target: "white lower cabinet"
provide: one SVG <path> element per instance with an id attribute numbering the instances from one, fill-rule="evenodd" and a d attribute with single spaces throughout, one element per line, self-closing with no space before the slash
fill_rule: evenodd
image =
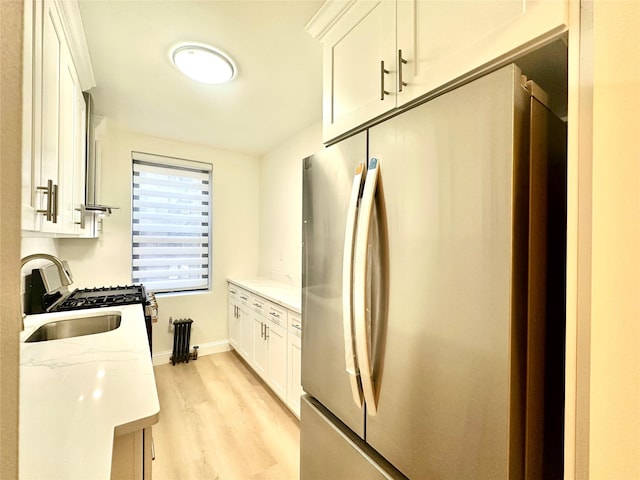
<path id="1" fill-rule="evenodd" d="M 249 308 L 245 305 L 241 304 L 238 311 L 240 316 L 241 330 L 241 340 L 239 352 L 247 362 L 251 363 L 253 358 L 253 317 Z"/>
<path id="2" fill-rule="evenodd" d="M 274 303 L 255 293 L 250 293 L 229 282 L 228 298 L 229 343 L 287 406 L 299 417 L 300 377 L 300 314 Z M 297 344 L 297 351 L 292 353 L 291 343 Z M 291 321 L 298 327 L 291 334 Z"/>
<path id="3" fill-rule="evenodd" d="M 275 323 L 270 321 L 267 327 L 266 335 L 268 344 L 268 370 L 267 381 L 272 389 L 282 400 L 286 402 L 287 394 L 287 330 L 283 327 Z"/>
<path id="4" fill-rule="evenodd" d="M 255 370 L 281 399 L 286 402 L 287 390 L 287 331 L 286 327 L 288 316 L 287 310 L 268 301 L 254 294 L 250 303 L 253 309 L 253 336 L 254 342 L 253 347 L 253 360 L 251 364 Z"/>
<path id="5" fill-rule="evenodd" d="M 228 315 L 229 337 L 229 343 L 246 361 L 251 362 L 251 358 L 253 354 L 253 320 L 248 306 L 251 296 L 248 292 L 240 288 L 233 284 L 229 283 L 228 290 Z"/>
<path id="6" fill-rule="evenodd" d="M 266 328 L 266 323 L 260 314 L 254 312 L 253 323 L 253 360 L 251 364 L 254 369 L 262 378 L 266 380 L 268 365 L 268 343 L 265 336 Z"/>

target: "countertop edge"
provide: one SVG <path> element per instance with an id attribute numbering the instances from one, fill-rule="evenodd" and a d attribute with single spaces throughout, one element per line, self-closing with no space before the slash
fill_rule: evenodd
<path id="1" fill-rule="evenodd" d="M 159 409 L 155 414 L 132 421 L 121 425 L 115 426 L 114 431 L 114 436 L 116 437 L 126 435 L 133 432 L 146 428 L 158 423 L 160 415 Z"/>

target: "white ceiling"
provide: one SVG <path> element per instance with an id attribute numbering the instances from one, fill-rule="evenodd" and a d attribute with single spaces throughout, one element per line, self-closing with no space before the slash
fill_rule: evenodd
<path id="1" fill-rule="evenodd" d="M 162 137 L 234 151 L 262 155 L 321 118 L 322 49 L 320 44 L 304 31 L 304 26 L 321 6 L 322 1 L 300 0 L 277 1 L 267 0 L 119 0 L 78 0 L 97 86 L 92 89 L 95 102 L 95 113 L 102 115 L 130 130 L 153 136 Z M 169 52 L 173 45 L 190 41 L 208 44 L 223 51 L 233 58 L 238 70 L 237 76 L 231 83 L 220 85 L 205 85 L 186 78 L 170 63 Z"/>

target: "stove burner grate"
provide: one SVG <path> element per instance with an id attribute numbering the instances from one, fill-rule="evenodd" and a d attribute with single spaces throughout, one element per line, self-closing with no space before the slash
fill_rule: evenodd
<path id="1" fill-rule="evenodd" d="M 144 304 L 147 299 L 146 293 L 143 285 L 127 285 L 129 286 L 101 287 L 85 289 L 76 289 L 59 304 L 53 309 L 56 311 L 64 311 L 87 308 L 95 308 L 135 304 Z"/>

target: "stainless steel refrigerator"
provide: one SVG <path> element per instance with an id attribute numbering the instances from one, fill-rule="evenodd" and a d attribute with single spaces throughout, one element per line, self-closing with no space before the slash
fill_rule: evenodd
<path id="1" fill-rule="evenodd" d="M 302 385 L 306 393 L 301 406 L 301 480 L 400 478 L 445 480 L 562 478 L 564 301 L 566 198 L 566 127 L 544 106 L 544 92 L 522 77 L 517 65 L 509 65 L 326 148 L 303 161 Z"/>

